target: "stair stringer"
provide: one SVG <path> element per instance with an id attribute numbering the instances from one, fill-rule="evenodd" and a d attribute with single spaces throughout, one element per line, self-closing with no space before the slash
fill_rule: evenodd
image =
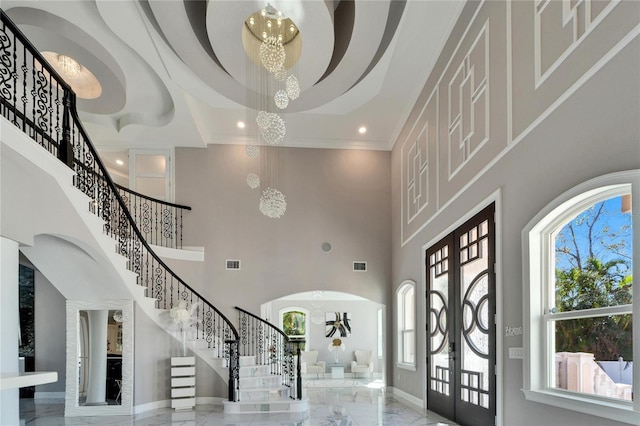
<path id="1" fill-rule="evenodd" d="M 89 210 L 91 199 L 73 185 L 74 172 L 5 118 L 0 116 L 0 162 L 1 166 L 0 189 L 3 198 L 0 207 L 0 235 L 20 243 L 21 250 L 66 299 L 133 299 L 144 313 L 157 325 L 175 339 L 180 340 L 164 326 L 161 317 L 162 309 L 157 309 L 155 299 L 146 297 L 146 289 L 137 284 L 137 274 L 127 269 L 128 259 L 116 252 L 116 241 L 103 232 L 105 222 Z M 89 281 L 82 286 L 69 284 L 69 280 L 61 278 L 54 270 L 57 262 L 51 255 L 51 245 L 43 242 L 51 237 L 66 241 L 76 246 L 78 251 L 94 262 L 98 274 L 106 273 L 109 280 L 109 287 Z M 228 383 L 228 369 L 220 358 L 215 358 L 210 350 L 191 344 L 190 349 L 216 372 L 224 382 Z"/>

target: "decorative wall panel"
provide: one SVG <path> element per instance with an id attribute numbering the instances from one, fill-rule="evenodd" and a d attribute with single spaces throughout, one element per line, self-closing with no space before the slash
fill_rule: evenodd
<path id="1" fill-rule="evenodd" d="M 438 112 L 437 108 L 438 92 L 434 91 L 424 107 L 416 124 L 402 146 L 402 152 L 403 174 L 402 178 L 403 186 L 402 196 L 403 200 L 403 224 L 410 229 L 414 228 L 414 223 L 423 223 L 425 219 L 436 211 L 437 169 L 437 146 Z"/>
<path id="2" fill-rule="evenodd" d="M 444 48 L 398 140 L 400 148 L 401 204 L 401 241 L 403 246 L 423 228 L 445 207 L 459 196 L 560 105 L 628 45 L 640 36 L 640 1 L 626 0 L 531 0 L 527 1 L 485 1 L 468 3 Z"/>
<path id="3" fill-rule="evenodd" d="M 540 0 L 535 3 L 534 28 L 536 86 L 540 85 L 577 46 L 608 14 L 620 2 L 616 0 L 574 0 L 568 1 Z"/>
<path id="4" fill-rule="evenodd" d="M 448 102 L 449 106 L 448 123 L 448 151 L 449 155 L 448 168 L 448 178 L 451 179 L 469 160 L 472 156 L 489 138 L 489 101 L 487 83 L 489 71 L 488 54 L 489 50 L 487 30 L 487 25 L 485 25 L 462 61 L 448 85 Z"/>
<path id="5" fill-rule="evenodd" d="M 512 140 L 516 142 L 526 133 L 557 106 L 556 102 L 569 96 L 592 75 L 627 45 L 638 33 L 638 18 L 640 14 L 640 1 L 602 0 L 536 0 L 511 3 L 513 24 L 510 37 L 512 58 Z"/>

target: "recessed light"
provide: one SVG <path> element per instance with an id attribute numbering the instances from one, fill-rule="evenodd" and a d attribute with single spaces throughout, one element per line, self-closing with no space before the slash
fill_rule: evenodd
<path id="1" fill-rule="evenodd" d="M 242 121 L 238 121 L 237 123 L 237 127 L 243 129 L 241 128 L 245 128 L 245 123 Z"/>
<path id="2" fill-rule="evenodd" d="M 365 126 L 361 126 L 358 130 L 359 133 L 362 134 L 366 133 L 367 130 Z"/>
<path id="3" fill-rule="evenodd" d="M 118 159 L 114 162 L 116 162 L 116 164 L 121 166 L 125 164 L 124 163 L 122 160 Z"/>

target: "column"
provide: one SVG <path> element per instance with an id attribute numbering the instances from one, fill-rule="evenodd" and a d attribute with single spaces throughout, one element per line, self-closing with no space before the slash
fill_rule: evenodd
<path id="1" fill-rule="evenodd" d="M 18 349 L 19 327 L 19 247 L 17 242 L 0 237 L 0 299 L 2 303 L 2 309 L 0 309 L 0 373 L 5 374 L 18 375 L 19 371 Z M 0 425 L 19 425 L 19 388 L 0 390 Z"/>

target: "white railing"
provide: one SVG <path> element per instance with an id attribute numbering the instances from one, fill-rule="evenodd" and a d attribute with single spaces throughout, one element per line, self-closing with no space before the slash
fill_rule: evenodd
<path id="1" fill-rule="evenodd" d="M 615 382 L 599 364 L 595 362 L 593 354 L 580 352 L 576 353 L 564 352 L 555 353 L 556 375 L 556 387 L 562 389 L 583 393 L 593 394 L 625 400 L 632 400 L 632 384 Z M 627 371 L 629 369 L 632 376 L 632 363 L 628 363 Z"/>

